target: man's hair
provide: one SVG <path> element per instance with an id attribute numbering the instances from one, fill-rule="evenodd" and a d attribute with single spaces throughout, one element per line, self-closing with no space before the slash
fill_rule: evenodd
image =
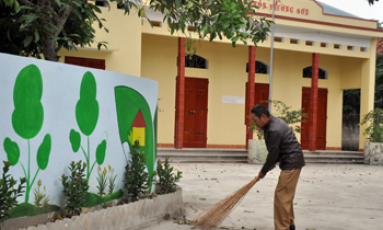
<path id="1" fill-rule="evenodd" d="M 258 117 L 261 118 L 262 114 L 264 114 L 267 116 L 265 117 L 270 117 L 270 114 L 266 106 L 262 104 L 258 104 L 252 108 L 251 113 L 252 113 Z"/>

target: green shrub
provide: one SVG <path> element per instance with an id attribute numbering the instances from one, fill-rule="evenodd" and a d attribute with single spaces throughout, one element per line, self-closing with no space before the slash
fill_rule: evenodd
<path id="1" fill-rule="evenodd" d="M 108 178 L 109 184 L 109 193 L 107 194 L 112 194 L 114 190 L 115 186 L 115 183 L 117 175 L 114 175 L 114 170 L 109 164 L 108 166 L 109 170 L 109 174 L 110 174 Z"/>
<path id="2" fill-rule="evenodd" d="M 302 123 L 304 122 L 303 118 L 307 117 L 307 116 L 302 110 L 304 109 L 293 110 L 292 111 L 291 106 L 287 106 L 284 102 L 276 100 L 268 100 L 266 101 L 261 101 L 264 102 L 270 102 L 270 105 L 273 107 L 271 115 L 275 116 L 283 120 L 290 128 L 293 132 L 297 133 L 301 133 L 302 131 L 302 127 L 297 124 Z M 253 132 L 257 135 L 258 139 L 264 139 L 264 130 L 256 126 L 252 116 L 248 116 L 249 120 L 249 132 Z"/>
<path id="3" fill-rule="evenodd" d="M 157 174 L 159 178 L 158 184 L 157 182 L 158 187 L 157 191 L 161 194 L 165 194 L 175 192 L 176 190 L 176 183 L 177 181 L 178 183 L 182 176 L 182 172 L 178 171 L 176 175 L 173 172 L 173 167 L 170 167 L 169 164 L 168 158 L 166 158 L 164 164 L 162 165 L 160 160 L 158 160 Z"/>
<path id="4" fill-rule="evenodd" d="M 358 125 L 360 126 L 364 125 L 368 125 L 366 129 L 364 131 L 363 135 L 367 135 L 367 139 L 371 142 L 383 142 L 383 110 L 379 108 L 375 108 L 377 109 L 371 111 L 364 116 L 362 122 Z"/>
<path id="5" fill-rule="evenodd" d="M 10 162 L 8 161 L 3 161 L 4 164 L 2 177 L 0 180 L 0 224 L 3 222 L 4 218 L 6 217 L 10 217 L 9 215 L 9 211 L 14 207 L 18 205 L 17 201 L 17 197 L 21 196 L 23 192 L 24 184 L 27 180 L 25 178 L 21 178 L 18 187 L 16 187 L 17 181 L 15 181 L 13 177 L 11 175 L 7 174 L 9 171 L 10 166 Z M 0 225 L 0 229 L 1 229 L 1 225 Z"/>
<path id="6" fill-rule="evenodd" d="M 106 195 L 106 193 L 105 191 L 107 186 L 106 169 L 105 167 L 103 171 L 102 170 L 100 166 L 98 168 L 98 175 L 96 179 L 97 179 L 98 185 L 97 187 L 99 191 L 98 194 L 98 195 L 102 196 Z"/>
<path id="7" fill-rule="evenodd" d="M 62 175 L 62 184 L 64 188 L 63 192 L 67 199 L 65 208 L 68 209 L 68 214 L 71 215 L 77 214 L 78 216 L 82 212 L 82 208 L 85 204 L 85 199 L 86 193 L 89 188 L 85 173 L 86 167 L 86 163 L 81 161 L 76 163 L 72 161 L 69 168 L 71 172 L 70 176 Z"/>
<path id="8" fill-rule="evenodd" d="M 38 207 L 44 207 L 48 206 L 49 200 L 49 196 L 45 193 L 46 189 L 44 185 L 43 190 L 42 192 L 40 188 L 42 186 L 42 182 L 40 179 L 37 184 L 38 185 L 34 190 L 33 192 L 34 196 L 34 205 Z"/>
<path id="9" fill-rule="evenodd" d="M 125 177 L 124 182 L 128 197 L 131 201 L 135 201 L 139 200 L 140 195 L 148 192 L 150 185 L 150 178 L 149 174 L 146 169 L 146 158 L 144 152 L 141 152 L 139 142 L 140 141 L 136 140 L 132 148 L 131 155 L 131 159 L 128 163 L 126 167 Z M 157 173 L 153 173 L 152 177 L 153 176 Z"/>
<path id="10" fill-rule="evenodd" d="M 290 127 L 293 132 L 299 133 L 303 132 L 301 126 L 297 125 L 298 122 L 298 124 L 304 122 L 302 119 L 308 116 L 305 114 L 309 112 L 307 110 L 306 113 L 303 113 L 303 109 L 291 110 L 292 106 L 287 106 L 284 102 L 276 100 L 270 100 L 266 102 L 270 102 L 273 107 L 272 111 L 272 115 L 273 115 L 283 120 Z"/>

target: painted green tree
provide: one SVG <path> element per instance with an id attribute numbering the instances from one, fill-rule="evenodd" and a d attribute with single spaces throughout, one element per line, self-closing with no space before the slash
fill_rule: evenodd
<path id="1" fill-rule="evenodd" d="M 19 162 L 20 154 L 20 150 L 19 145 L 8 137 L 4 139 L 3 146 L 6 152 L 8 160 L 13 167 L 18 163 L 21 165 L 27 182 L 25 196 L 25 203 L 28 203 L 29 199 L 29 194 L 37 176 L 40 170 L 44 170 L 47 168 L 51 149 L 51 138 L 50 134 L 46 134 L 42 142 L 37 150 L 36 159 L 38 167 L 37 171 L 33 174 L 31 174 L 31 141 L 40 131 L 42 127 L 44 119 L 44 110 L 41 101 L 43 89 L 43 83 L 40 71 L 36 65 L 29 65 L 21 70 L 16 79 L 13 95 L 14 109 L 12 116 L 12 125 L 15 132 L 22 138 L 27 140 L 28 150 L 28 161 L 26 166 L 21 162 Z"/>
<path id="2" fill-rule="evenodd" d="M 91 159 L 90 152 L 90 142 L 89 137 L 93 132 L 97 124 L 99 113 L 99 105 L 96 99 L 97 92 L 96 83 L 95 79 L 92 73 L 88 71 L 84 75 L 81 83 L 80 92 L 80 98 L 77 103 L 75 112 L 78 125 L 80 130 L 82 134 L 86 136 L 87 140 L 87 146 L 85 150 L 81 144 L 81 134 L 73 129 L 71 129 L 69 136 L 73 152 L 78 152 L 80 148 L 84 155 L 86 161 L 87 167 L 87 180 L 89 181 L 90 176 L 96 163 L 99 165 L 103 164 L 105 158 L 106 148 L 106 139 L 102 140 L 100 144 L 96 147 L 95 160 L 92 165 L 90 163 Z"/>
<path id="3" fill-rule="evenodd" d="M 145 153 L 146 159 L 146 164 L 149 174 L 149 176 L 151 179 L 154 172 L 156 161 L 156 140 L 154 135 L 156 131 L 153 126 L 153 120 L 150 108 L 145 98 L 138 92 L 133 89 L 124 86 L 115 87 L 115 95 L 117 115 L 119 130 L 121 144 L 128 143 L 130 148 L 130 152 L 133 152 L 133 147 L 135 140 L 132 139 L 132 125 L 139 110 L 141 110 L 144 120 L 146 124 L 145 133 L 145 142 L 140 148 L 141 151 Z M 155 115 L 155 123 L 156 121 L 156 113 Z"/>

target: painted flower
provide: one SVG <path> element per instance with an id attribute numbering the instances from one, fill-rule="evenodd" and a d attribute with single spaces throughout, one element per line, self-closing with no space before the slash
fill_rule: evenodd
<path id="1" fill-rule="evenodd" d="M 104 175 L 105 175 L 107 171 L 106 172 L 106 168 L 105 167 L 102 173 Z"/>
<path id="2" fill-rule="evenodd" d="M 102 170 L 100 166 L 98 166 L 98 171 L 101 172 L 101 170 Z"/>
<path id="3" fill-rule="evenodd" d="M 109 164 L 108 167 L 109 171 L 113 170 L 112 169 L 112 168 Z"/>

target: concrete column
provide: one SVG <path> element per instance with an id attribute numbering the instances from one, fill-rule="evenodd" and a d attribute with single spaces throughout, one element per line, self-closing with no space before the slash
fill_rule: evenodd
<path id="1" fill-rule="evenodd" d="M 176 82 L 176 99 L 175 122 L 175 132 L 174 147 L 177 149 L 182 149 L 183 147 L 184 122 L 185 95 L 185 47 L 184 47 L 186 40 L 184 37 L 178 37 L 178 62 Z"/>
<path id="2" fill-rule="evenodd" d="M 245 113 L 246 134 L 246 149 L 248 149 L 248 141 L 249 139 L 253 139 L 253 133 L 248 132 L 249 128 L 249 120 L 247 116 L 251 115 L 251 110 L 254 106 L 255 84 L 255 72 L 256 52 L 256 47 L 254 46 L 249 46 L 248 69 L 248 80 L 246 84 Z"/>
<path id="3" fill-rule="evenodd" d="M 312 71 L 311 92 L 311 111 L 309 111 L 310 115 L 309 119 L 310 125 L 310 137 L 309 150 L 312 151 L 316 151 L 316 139 L 317 121 L 317 117 L 318 97 L 318 84 L 319 64 L 319 53 L 313 53 L 312 60 Z"/>
<path id="4" fill-rule="evenodd" d="M 374 100 L 375 82 L 376 60 L 376 49 L 375 51 L 377 39 L 372 37 L 371 42 L 369 59 L 365 59 L 362 61 L 361 76 L 361 96 L 360 119 L 362 120 L 365 114 L 374 109 Z M 363 133 L 367 125 L 365 125 L 360 127 L 359 150 L 363 152 L 364 144 L 367 140 L 367 136 L 363 135 Z"/>

